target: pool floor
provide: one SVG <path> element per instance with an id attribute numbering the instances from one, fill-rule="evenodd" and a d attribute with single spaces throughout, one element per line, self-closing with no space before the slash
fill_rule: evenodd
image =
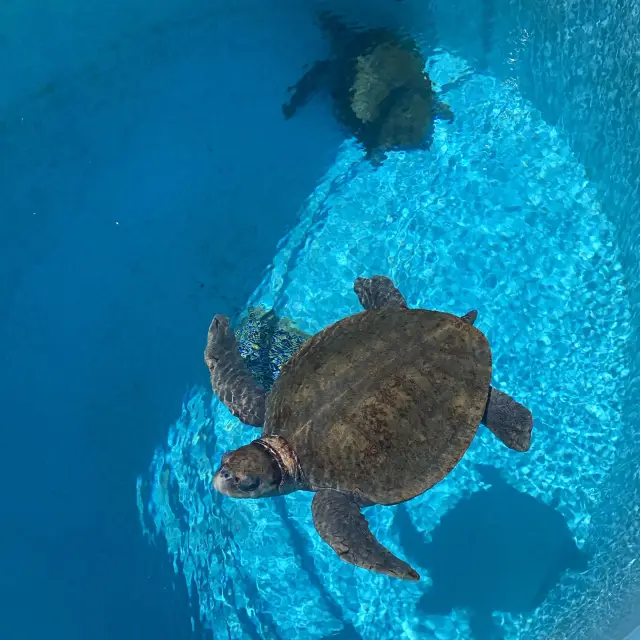
<path id="1" fill-rule="evenodd" d="M 424 578 L 417 585 L 377 576 L 341 562 L 318 537 L 311 524 L 310 495 L 295 494 L 279 500 L 235 501 L 212 494 L 209 481 L 222 453 L 257 437 L 257 430 L 242 425 L 205 389 L 194 389 L 165 443 L 154 454 L 150 471 L 138 479 L 138 504 L 145 533 L 165 538 L 177 572 L 183 573 L 206 624 L 221 638 L 451 638 L 524 638 L 532 618 L 548 613 L 570 587 L 573 573 L 584 570 L 590 554 L 590 517 L 614 457 L 621 404 L 616 378 L 628 374 L 625 349 L 630 315 L 611 225 L 601 211 L 596 190 L 561 135 L 519 94 L 515 83 L 472 72 L 465 61 L 438 50 L 428 61 L 429 73 L 456 116 L 453 123 L 438 122 L 431 150 L 392 153 L 380 169 L 371 168 L 352 139 L 344 142 L 336 162 L 301 210 L 299 223 L 281 243 L 271 269 L 247 304 L 269 307 L 309 334 L 360 308 L 352 287 L 356 276 L 389 275 L 403 292 L 410 306 L 433 308 L 461 315 L 474 307 L 480 313 L 475 325 L 487 335 L 494 353 L 494 384 L 531 408 L 535 419 L 532 448 L 526 455 L 511 451 L 482 427 L 462 462 L 444 481 L 404 506 L 371 508 L 366 513 L 375 534 L 396 554 L 410 559 Z"/>

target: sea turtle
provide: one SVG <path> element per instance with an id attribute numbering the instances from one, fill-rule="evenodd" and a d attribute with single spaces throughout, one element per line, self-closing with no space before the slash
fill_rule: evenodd
<path id="1" fill-rule="evenodd" d="M 235 416 L 247 424 L 262 428 L 262 435 L 249 444 L 224 454 L 212 481 L 216 490 L 233 498 L 257 498 L 284 495 L 298 490 L 313 491 L 312 514 L 316 531 L 344 561 L 380 573 L 407 580 L 420 580 L 415 570 L 380 544 L 371 533 L 360 508 L 375 504 L 393 505 L 415 498 L 444 478 L 456 465 L 469 446 L 481 422 L 509 447 L 518 451 L 528 451 L 533 420 L 530 411 L 503 392 L 491 387 L 492 357 L 486 337 L 473 325 L 478 313 L 473 310 L 461 318 L 445 312 L 409 308 L 400 290 L 385 276 L 355 279 L 354 289 L 365 310 L 334 323 L 308 340 L 284 365 L 269 394 L 256 383 L 242 359 L 228 317 L 215 315 L 210 326 L 204 357 L 210 371 L 213 391 Z"/>
<path id="2" fill-rule="evenodd" d="M 338 120 L 364 147 L 367 158 L 375 164 L 382 162 L 386 151 L 392 149 L 430 148 L 436 117 L 452 121 L 453 115 L 449 107 L 438 100 L 430 79 L 424 69 L 425 60 L 415 41 L 391 29 L 381 28 L 361 30 L 349 28 L 335 15 L 325 10 L 319 14 L 320 26 L 330 39 L 331 57 L 314 63 L 294 86 L 288 89 L 293 92 L 290 102 L 282 106 L 284 115 L 287 120 L 319 89 L 326 89 L 331 95 Z"/>

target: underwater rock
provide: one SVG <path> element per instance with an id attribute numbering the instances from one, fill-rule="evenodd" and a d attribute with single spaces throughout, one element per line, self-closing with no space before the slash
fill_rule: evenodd
<path id="1" fill-rule="evenodd" d="M 240 323 L 235 332 L 241 356 L 257 382 L 268 392 L 271 388 L 281 368 L 286 362 L 310 336 L 296 328 L 291 320 L 287 318 L 279 318 L 272 309 L 260 306 L 249 308 L 247 315 Z"/>

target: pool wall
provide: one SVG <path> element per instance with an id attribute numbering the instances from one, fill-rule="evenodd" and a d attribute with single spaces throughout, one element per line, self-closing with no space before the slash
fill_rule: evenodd
<path id="1" fill-rule="evenodd" d="M 547 121 L 558 124 L 568 136 L 572 146 L 600 191 L 604 211 L 617 227 L 627 290 L 637 326 L 640 306 L 639 295 L 640 217 L 638 211 L 640 183 L 640 128 L 637 123 L 640 104 L 640 79 L 637 68 L 640 51 L 640 2 L 625 2 L 513 0 L 502 7 L 511 25 L 509 40 L 513 67 L 519 77 L 521 91 L 535 103 Z M 623 380 L 627 401 L 618 463 L 608 482 L 607 495 L 593 521 L 592 550 L 595 554 L 591 570 L 585 575 L 578 577 L 571 597 L 552 609 L 553 619 L 538 620 L 531 637 L 615 639 L 624 637 L 640 624 L 640 519 L 637 512 L 640 507 L 640 415 L 640 366 L 637 338 L 625 346 L 631 353 L 632 372 Z"/>

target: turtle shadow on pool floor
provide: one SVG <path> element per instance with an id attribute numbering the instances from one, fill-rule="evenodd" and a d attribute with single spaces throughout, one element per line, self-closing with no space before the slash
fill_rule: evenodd
<path id="1" fill-rule="evenodd" d="M 556 586 L 565 571 L 585 571 L 589 557 L 578 548 L 563 516 L 554 508 L 510 486 L 495 468 L 485 465 L 476 465 L 484 480 L 492 485 L 489 489 L 478 491 L 463 499 L 445 515 L 433 532 L 431 542 L 426 542 L 421 533 L 416 530 L 404 505 L 398 505 L 394 519 L 403 551 L 409 560 L 427 570 L 433 583 L 419 600 L 418 611 L 426 616 L 449 615 L 454 609 L 465 610 L 469 616 L 473 640 L 502 640 L 501 630 L 491 617 L 494 612 L 519 614 L 533 611 L 542 603 L 551 589 Z"/>

